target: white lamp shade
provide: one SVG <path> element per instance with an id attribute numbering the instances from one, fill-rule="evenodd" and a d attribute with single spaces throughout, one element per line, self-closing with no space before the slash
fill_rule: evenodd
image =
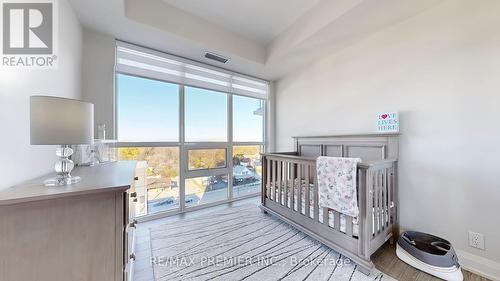
<path id="1" fill-rule="evenodd" d="M 60 145 L 89 144 L 93 144 L 94 104 L 73 99 L 45 96 L 30 96 L 30 143 L 33 145 Z"/>

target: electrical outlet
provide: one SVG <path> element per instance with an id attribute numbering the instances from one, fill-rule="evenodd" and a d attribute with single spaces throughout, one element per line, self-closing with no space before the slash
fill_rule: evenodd
<path id="1" fill-rule="evenodd" d="M 469 232 L 469 246 L 483 250 L 485 250 L 485 245 L 484 236 L 483 234 L 470 231 Z"/>

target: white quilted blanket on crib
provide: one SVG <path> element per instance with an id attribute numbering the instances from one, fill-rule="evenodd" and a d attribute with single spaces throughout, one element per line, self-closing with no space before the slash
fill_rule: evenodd
<path id="1" fill-rule="evenodd" d="M 339 212 L 354 217 L 358 217 L 359 211 L 357 200 L 356 180 L 357 168 L 357 163 L 361 162 L 361 158 L 349 158 L 327 157 L 321 156 L 316 159 L 319 194 L 319 205 L 322 207 L 333 209 Z"/>

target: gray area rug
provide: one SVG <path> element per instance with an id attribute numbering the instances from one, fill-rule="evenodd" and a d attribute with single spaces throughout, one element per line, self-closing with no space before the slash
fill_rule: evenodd
<path id="1" fill-rule="evenodd" d="M 188 219 L 169 224 L 158 226 L 150 229 L 151 239 L 152 259 L 155 281 L 174 280 L 257 280 L 261 281 L 274 280 L 349 280 L 353 281 L 364 280 L 395 280 L 375 269 L 369 277 L 358 271 L 355 263 L 276 218 L 261 213 L 257 206 L 249 204 L 201 216 L 194 219 Z"/>

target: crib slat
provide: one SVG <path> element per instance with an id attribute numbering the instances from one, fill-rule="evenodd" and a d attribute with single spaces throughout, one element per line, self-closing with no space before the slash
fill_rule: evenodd
<path id="1" fill-rule="evenodd" d="M 290 207 L 293 211 L 294 209 L 294 196 L 296 188 L 295 182 L 295 176 L 296 164 L 292 163 L 291 162 L 291 167 L 290 176 L 291 180 L 290 187 L 291 188 L 290 195 Z"/>
<path id="2" fill-rule="evenodd" d="M 382 179 L 382 171 L 380 170 L 378 170 L 378 207 L 379 205 L 378 221 L 379 231 L 381 232 L 383 228 L 382 217 L 383 212 L 382 199 L 383 196 L 382 195 L 383 184 Z"/>
<path id="3" fill-rule="evenodd" d="M 286 207 L 291 208 L 292 196 L 293 192 L 293 179 L 292 177 L 293 163 L 291 162 L 288 163 L 287 182 L 287 201 L 289 205 Z M 290 194 L 291 192 L 292 194 Z"/>
<path id="4" fill-rule="evenodd" d="M 283 176 L 282 174 L 283 182 L 283 194 L 282 205 L 284 205 L 286 207 L 288 203 L 287 190 L 287 183 L 288 185 L 287 177 L 288 177 L 287 173 L 288 167 L 288 163 L 287 161 L 283 161 Z"/>
<path id="5" fill-rule="evenodd" d="M 341 226 L 340 219 L 340 213 L 334 210 L 332 210 L 334 217 L 334 229 L 340 232 L 340 224 Z"/>
<path id="6" fill-rule="evenodd" d="M 387 169 L 384 169 L 384 173 L 383 171 L 384 177 L 384 213 L 383 222 L 384 228 L 387 228 L 388 212 L 389 209 L 388 204 L 388 178 Z"/>
<path id="7" fill-rule="evenodd" d="M 398 193 L 397 186 L 398 184 L 396 176 L 396 170 L 393 166 L 391 169 L 391 188 L 392 196 L 391 203 L 394 204 L 394 205 L 391 212 L 392 216 L 392 222 L 393 224 L 396 223 L 397 219 L 397 213 L 396 211 L 398 207 L 396 204 L 398 201 L 397 195 Z"/>
<path id="8" fill-rule="evenodd" d="M 389 225 L 391 225 L 393 224 L 392 219 L 392 213 L 393 209 L 391 207 L 392 202 L 394 202 L 394 198 L 393 185 L 394 185 L 393 178 L 392 173 L 393 175 L 393 170 L 392 166 L 389 170 L 389 189 L 388 187 L 389 193 L 389 204 L 388 209 L 389 207 L 388 214 L 389 215 L 388 222 L 389 220 Z"/>
<path id="9" fill-rule="evenodd" d="M 378 172 L 378 214 L 378 222 L 379 232 L 381 232 L 383 227 L 382 226 L 382 215 L 383 211 L 382 200 L 382 173 L 380 169 Z"/>
<path id="10" fill-rule="evenodd" d="M 282 205 L 286 205 L 286 199 L 285 195 L 286 191 L 286 161 L 281 161 L 281 190 L 282 188 L 281 203 Z"/>
<path id="11" fill-rule="evenodd" d="M 385 192 L 384 198 L 385 202 L 384 203 L 384 227 L 388 227 L 389 225 L 389 215 L 390 209 L 389 204 L 390 206 L 389 193 L 389 180 L 390 182 L 389 173 L 389 169 L 384 169 L 385 184 L 384 189 L 384 194 Z"/>
<path id="12" fill-rule="evenodd" d="M 270 160 L 266 158 L 266 168 L 267 172 L 266 173 L 266 177 L 267 179 L 265 187 L 266 187 L 266 194 L 269 199 L 270 197 L 271 184 L 270 177 L 271 179 L 270 164 Z"/>
<path id="13" fill-rule="evenodd" d="M 277 196 L 277 200 L 274 200 L 278 203 L 281 204 L 282 198 L 282 162 L 283 161 L 279 160 L 277 162 L 277 191 L 278 189 Z"/>
<path id="14" fill-rule="evenodd" d="M 274 178 L 275 173 L 274 171 L 274 167 L 273 160 L 269 160 L 270 162 L 270 171 L 271 169 L 270 178 L 270 183 L 269 181 L 270 189 L 270 194 L 269 198 L 272 200 L 274 200 L 273 192 Z"/>
<path id="15" fill-rule="evenodd" d="M 345 232 L 347 236 L 352 237 L 353 231 L 353 225 L 352 220 L 354 219 L 350 216 L 345 215 L 346 223 L 346 227 Z"/>
<path id="16" fill-rule="evenodd" d="M 317 174 L 315 168 L 315 166 L 311 166 L 311 169 L 313 173 L 313 188 L 314 204 L 313 208 L 314 214 L 314 219 L 318 222 L 320 222 L 319 217 L 319 208 L 320 210 L 319 203 L 319 192 L 318 187 Z"/>
<path id="17" fill-rule="evenodd" d="M 273 193 L 272 196 L 273 198 L 271 199 L 275 202 L 277 202 L 276 198 L 277 190 L 277 170 L 278 172 L 277 165 L 278 161 L 277 160 L 273 160 L 275 161 L 272 161 L 273 165 L 272 170 L 273 168 L 273 175 L 272 192 Z"/>
<path id="18" fill-rule="evenodd" d="M 385 213 L 385 205 L 384 201 L 385 193 L 385 175 L 384 170 L 381 170 L 380 173 L 380 179 L 381 183 L 380 194 L 381 213 L 380 215 L 381 221 L 380 226 L 381 224 L 381 231 L 385 229 L 384 215 Z"/>
<path id="19" fill-rule="evenodd" d="M 286 165 L 286 199 L 287 205 L 284 207 L 290 208 L 290 205 L 292 200 L 290 192 L 293 194 L 293 187 L 292 183 L 293 183 L 290 178 L 291 178 L 292 168 L 292 163 L 290 162 L 289 161 Z"/>
<path id="20" fill-rule="evenodd" d="M 275 174 L 274 169 L 274 161 L 272 160 L 270 160 L 270 167 L 271 171 L 270 178 L 270 194 L 269 198 L 272 200 L 274 200 L 273 190 L 274 182 L 274 178 Z"/>
<path id="21" fill-rule="evenodd" d="M 282 191 L 281 202 L 282 205 L 286 206 L 286 166 L 287 162 L 285 161 L 281 161 L 281 172 L 282 170 L 281 179 L 282 179 L 281 184 Z"/>
<path id="22" fill-rule="evenodd" d="M 288 207 L 289 205 L 289 195 L 290 189 L 289 185 L 290 181 L 290 162 L 286 162 L 285 167 L 285 203 L 285 207 Z"/>
<path id="23" fill-rule="evenodd" d="M 323 224 L 327 226 L 329 226 L 329 209 L 327 208 L 323 208 Z"/>
<path id="24" fill-rule="evenodd" d="M 310 167 L 307 163 L 305 166 L 305 214 L 309 219 L 310 217 Z"/>
<path id="25" fill-rule="evenodd" d="M 302 212 L 302 176 L 302 165 L 300 164 L 298 164 L 297 173 L 297 210 L 299 213 L 300 215 Z"/>
<path id="26" fill-rule="evenodd" d="M 374 217 L 374 221 L 373 219 L 374 225 L 374 232 L 377 233 L 378 233 L 379 228 L 378 205 L 378 172 L 377 170 L 374 174 Z"/>
<path id="27" fill-rule="evenodd" d="M 376 180 L 375 178 L 376 184 L 376 202 L 375 202 L 377 207 L 376 210 L 376 223 L 377 229 L 376 227 L 376 232 L 377 234 L 380 230 L 380 204 L 379 206 L 380 198 L 380 171 L 377 170 L 376 173 Z"/>
<path id="28" fill-rule="evenodd" d="M 288 181 L 287 190 L 287 195 L 289 199 L 289 201 L 287 198 L 287 202 L 289 202 L 288 208 L 292 208 L 292 204 L 291 206 L 293 199 L 292 201 L 294 187 L 293 186 L 293 178 L 292 174 L 293 168 L 293 164 L 294 163 L 290 162 L 288 164 L 288 172 L 287 183 Z"/>
<path id="29" fill-rule="evenodd" d="M 386 189 L 386 183 L 385 170 L 384 168 L 381 172 L 381 193 L 382 197 L 381 202 L 382 207 L 381 218 L 381 227 L 382 231 L 386 227 L 385 222 L 386 204 L 386 192 L 385 187 Z"/>
<path id="30" fill-rule="evenodd" d="M 387 175 L 387 169 L 384 169 L 384 228 L 388 227 L 387 223 L 389 216 L 388 217 L 389 211 L 389 206 L 388 201 L 389 203 L 388 193 L 389 187 L 389 183 Z"/>
<path id="31" fill-rule="evenodd" d="M 378 209 L 378 188 L 377 173 L 378 172 L 374 171 L 373 176 L 373 221 L 373 226 L 374 234 L 375 236 L 377 232 L 378 234 L 378 215 L 377 217 Z"/>
<path id="32" fill-rule="evenodd" d="M 388 183 L 389 181 L 388 188 L 388 223 L 389 227 L 392 227 L 392 210 L 391 206 L 393 201 L 393 185 L 392 168 L 389 168 L 388 171 Z"/>

